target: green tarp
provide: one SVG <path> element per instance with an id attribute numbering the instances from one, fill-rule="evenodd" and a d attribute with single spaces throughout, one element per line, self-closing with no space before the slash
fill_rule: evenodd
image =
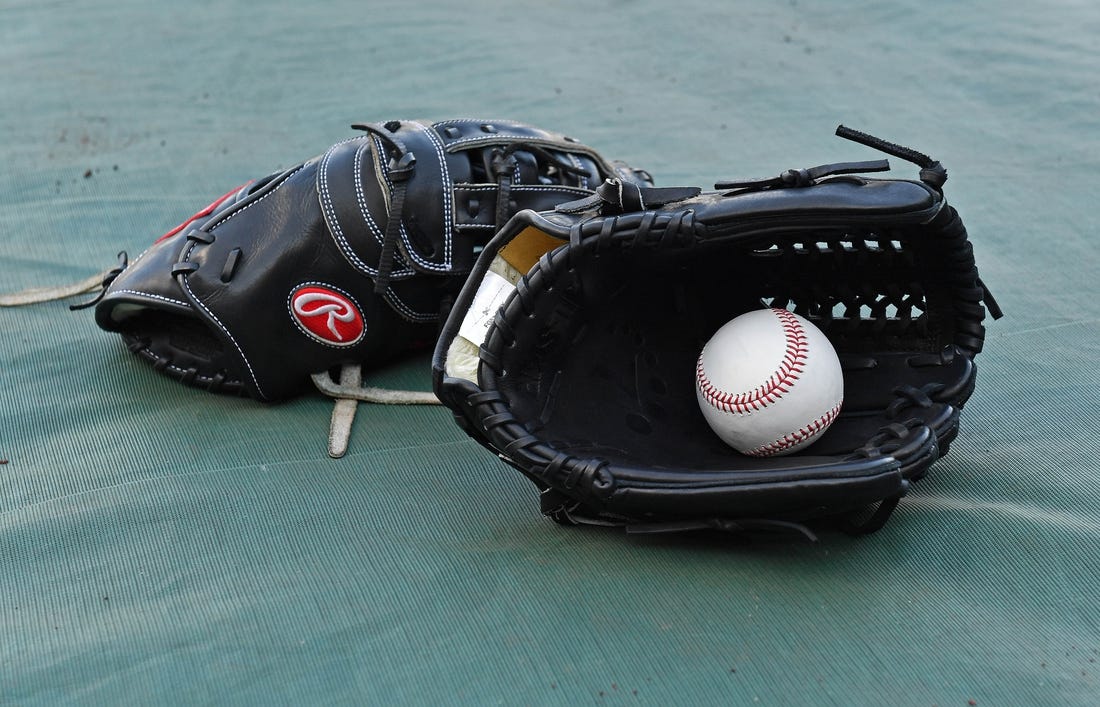
<path id="1" fill-rule="evenodd" d="M 879 155 L 831 136 L 841 122 L 927 152 L 948 166 L 947 196 L 969 226 L 982 275 L 1008 315 L 990 326 L 977 388 L 952 451 L 914 488 L 885 529 L 865 538 L 697 535 L 652 538 L 558 526 L 539 515 L 533 486 L 465 437 L 442 408 L 360 408 L 348 456 L 335 462 L 324 453 L 330 403 L 315 395 L 272 406 L 190 390 L 153 372 L 82 313 L 57 302 L 0 310 L 0 704 L 530 704 L 1087 705 L 1100 703 L 1100 472 L 1097 418 L 1100 354 L 1095 190 L 1100 166 L 1100 6 L 1092 2 L 703 2 L 322 2 L 0 1 L 0 293 L 77 281 L 113 264 L 118 250 L 137 255 L 157 236 L 235 184 L 298 163 L 350 135 L 350 122 L 403 118 L 512 117 L 573 135 L 610 155 L 650 169 L 659 185 L 698 184 Z M 381 371 L 374 383 L 428 389 L 428 359 L 420 356 Z"/>

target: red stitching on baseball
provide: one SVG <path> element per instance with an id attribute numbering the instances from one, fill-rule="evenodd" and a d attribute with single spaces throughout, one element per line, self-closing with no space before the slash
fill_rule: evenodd
<path id="1" fill-rule="evenodd" d="M 798 430 L 794 431 L 775 441 L 745 452 L 748 456 L 763 457 L 775 455 L 812 437 L 827 428 L 838 415 L 842 405 L 842 401 L 822 416 Z"/>
<path id="2" fill-rule="evenodd" d="M 794 381 L 798 380 L 803 371 L 807 353 L 806 333 L 795 315 L 784 309 L 774 308 L 769 310 L 778 317 L 785 335 L 786 347 L 781 363 L 762 385 L 750 391 L 735 393 L 721 390 L 711 382 L 704 369 L 702 353 L 697 362 L 696 378 L 699 390 L 710 405 L 721 411 L 737 414 L 743 414 L 760 410 L 780 399 Z"/>

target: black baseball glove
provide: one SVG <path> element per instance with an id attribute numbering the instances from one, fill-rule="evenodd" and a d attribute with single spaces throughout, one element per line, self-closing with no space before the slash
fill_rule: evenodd
<path id="1" fill-rule="evenodd" d="M 912 481 L 921 478 L 957 437 L 961 409 L 975 387 L 975 356 L 983 347 L 986 306 L 996 318 L 1000 312 L 979 277 L 963 222 L 941 193 L 947 171 L 921 153 L 841 127 L 837 133 L 921 165 L 920 180 L 872 179 L 862 174 L 890 169 L 885 159 L 788 171 L 775 178 L 718 184 L 715 190 L 643 187 L 612 178 L 594 196 L 541 213 L 522 211 L 486 246 L 447 320 L 433 357 L 434 391 L 472 437 L 533 481 L 541 489 L 542 511 L 559 522 L 608 524 L 649 531 L 706 528 L 792 527 L 837 522 L 852 533 L 880 528 Z M 788 456 L 745 456 L 725 445 L 706 423 L 696 398 L 696 365 L 703 345 L 719 327 L 737 315 L 763 307 L 790 310 L 821 328 L 838 353 L 844 376 L 843 405 L 833 424 L 816 442 Z"/>
<path id="2" fill-rule="evenodd" d="M 95 318 L 101 328 L 121 334 L 129 349 L 161 372 L 190 385 L 272 401 L 296 394 L 312 379 L 323 388 L 330 387 L 329 372 L 345 366 L 356 370 L 345 378 L 357 380 L 359 368 L 373 366 L 435 339 L 442 305 L 458 290 L 483 244 L 519 209 L 544 209 L 585 196 L 607 178 L 646 184 L 648 174 L 605 159 L 597 151 L 565 136 L 512 121 L 449 120 L 440 122 L 401 121 L 353 126 L 364 132 L 295 167 L 245 184 L 215 201 L 163 237 L 131 263 L 125 263 L 109 277 L 96 303 Z"/>

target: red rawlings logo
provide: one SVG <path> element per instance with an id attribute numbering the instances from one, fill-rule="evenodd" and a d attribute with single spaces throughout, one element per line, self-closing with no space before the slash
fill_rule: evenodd
<path id="1" fill-rule="evenodd" d="M 363 337 L 366 327 L 361 313 L 350 297 L 327 287 L 312 284 L 299 286 L 292 292 L 289 300 L 291 313 L 298 324 L 306 333 L 324 343 L 336 346 L 350 346 L 359 342 Z"/>

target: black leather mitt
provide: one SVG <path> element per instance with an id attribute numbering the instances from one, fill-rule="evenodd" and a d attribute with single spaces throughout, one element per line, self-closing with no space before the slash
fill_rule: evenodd
<path id="1" fill-rule="evenodd" d="M 648 531 L 705 528 L 797 527 L 829 518 L 852 531 L 871 531 L 883 524 L 912 481 L 921 478 L 956 438 L 962 408 L 975 387 L 975 357 L 983 347 L 986 307 L 1001 315 L 979 278 L 964 224 L 941 192 L 947 173 L 937 161 L 905 148 L 841 127 L 843 135 L 921 165 L 921 180 L 874 179 L 864 174 L 889 169 L 885 159 L 788 171 L 775 178 L 718 184 L 716 190 L 644 188 L 612 178 L 593 197 L 545 212 L 522 211 L 487 245 L 449 316 L 433 358 L 435 392 L 469 435 L 538 485 L 544 513 L 563 523 L 615 524 Z M 696 365 L 705 342 L 730 318 L 763 307 L 790 310 L 822 329 L 837 352 L 843 369 L 843 405 L 831 427 L 812 444 L 786 457 L 750 457 L 732 450 L 707 426 L 696 398 Z"/>
<path id="2" fill-rule="evenodd" d="M 222 197 L 173 230 L 113 276 L 95 307 L 96 322 L 105 330 L 121 333 L 130 350 L 170 377 L 213 391 L 242 392 L 266 402 L 294 395 L 312 378 L 344 365 L 373 366 L 436 337 L 441 307 L 460 287 L 479 250 L 509 216 L 522 209 L 544 209 L 591 194 L 592 188 L 609 178 L 644 183 L 649 175 L 604 159 L 598 152 L 568 137 L 512 121 L 450 120 L 441 122 L 399 121 L 355 126 L 364 132 L 295 167 L 249 183 Z"/>

